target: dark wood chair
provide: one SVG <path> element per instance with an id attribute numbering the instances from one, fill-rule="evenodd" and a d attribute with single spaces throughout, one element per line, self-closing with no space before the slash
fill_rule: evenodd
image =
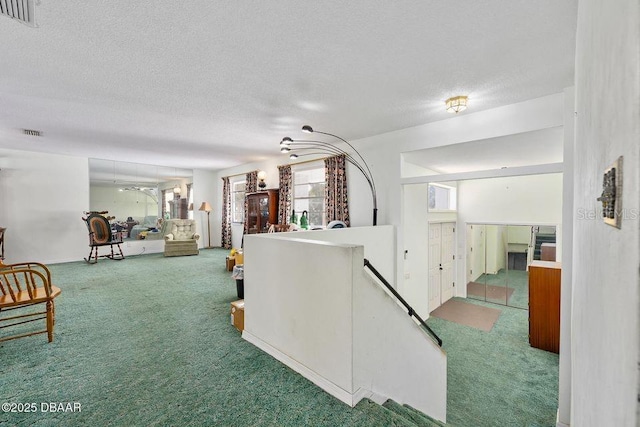
<path id="1" fill-rule="evenodd" d="M 0 227 L 0 264 L 2 263 L 5 257 L 4 248 L 4 237 L 6 229 L 7 228 Z"/>
<path id="2" fill-rule="evenodd" d="M 97 263 L 99 257 L 109 258 L 115 260 L 120 260 L 125 258 L 120 245 L 122 242 L 122 232 L 112 232 L 108 219 L 104 215 L 108 211 L 100 212 L 84 212 L 87 217 L 82 218 L 85 222 L 89 232 L 89 239 L 90 253 L 88 257 L 83 259 L 88 263 L 93 264 Z M 98 248 L 104 246 L 110 246 L 110 253 L 105 255 L 98 255 Z M 114 252 L 115 245 L 119 253 Z"/>
<path id="3" fill-rule="evenodd" d="M 0 266 L 0 332 L 12 327 L 20 327 L 20 332 L 13 335 L 4 336 L 0 335 L 0 342 L 33 335 L 47 333 L 49 343 L 53 341 L 53 332 L 55 321 L 55 312 L 54 299 L 62 292 L 59 288 L 52 285 L 50 270 L 43 264 L 32 262 Z M 45 330 L 25 330 L 24 324 L 45 319 Z M 18 309 L 18 313 L 4 318 L 1 314 Z M 33 310 L 32 306 L 43 305 L 43 310 Z"/>

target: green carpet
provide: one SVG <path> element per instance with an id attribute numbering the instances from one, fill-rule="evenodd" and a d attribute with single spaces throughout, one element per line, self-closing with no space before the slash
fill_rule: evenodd
<path id="1" fill-rule="evenodd" d="M 489 333 L 433 317 L 427 321 L 428 325 L 438 333 L 443 341 L 443 347 L 447 354 L 448 393 L 447 400 L 447 425 L 462 426 L 555 426 L 558 386 L 558 355 L 530 347 L 528 343 L 528 311 L 502 305 L 502 313 Z M 467 302 L 495 308 L 495 304 L 465 299 L 459 299 Z"/>
<path id="2" fill-rule="evenodd" d="M 488 285 L 499 286 L 503 287 L 506 286 L 514 289 L 513 293 L 509 297 L 508 301 L 488 301 L 504 305 L 521 308 L 528 309 L 528 272 L 519 270 L 510 270 L 500 269 L 497 274 L 481 274 L 476 281 L 478 283 L 485 283 Z"/>
<path id="3" fill-rule="evenodd" d="M 414 412 L 400 413 L 364 400 L 354 408 L 349 408 L 282 364 L 243 340 L 230 323 L 229 303 L 236 299 L 235 282 L 225 268 L 226 250 L 201 250 L 200 256 L 165 258 L 160 254 L 130 257 L 122 261 L 101 260 L 94 266 L 82 262 L 51 265 L 54 281 L 64 292 L 56 301 L 56 325 L 54 343 L 48 344 L 44 335 L 0 343 L 0 402 L 36 403 L 40 410 L 40 402 L 80 402 L 81 413 L 0 413 L 0 425 L 15 426 L 205 426 L 401 426 L 424 425 L 409 419 L 421 419 Z M 546 422 L 555 414 L 557 387 L 557 356 L 546 352 L 534 358 L 529 350 L 511 343 L 511 315 L 502 315 L 490 335 L 434 318 L 428 321 L 444 339 L 449 358 L 449 426 L 552 425 Z M 512 362 L 521 367 L 512 368 L 505 362 Z"/>

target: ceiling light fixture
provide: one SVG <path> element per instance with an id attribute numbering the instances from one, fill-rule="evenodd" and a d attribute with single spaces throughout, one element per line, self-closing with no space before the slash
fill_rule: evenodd
<path id="1" fill-rule="evenodd" d="M 468 96 L 456 96 L 446 100 L 446 111 L 453 113 L 458 113 L 465 110 L 467 107 Z"/>
<path id="2" fill-rule="evenodd" d="M 373 176 L 366 162 L 360 153 L 346 140 L 336 135 L 315 130 L 310 125 L 306 125 L 301 128 L 304 133 L 315 133 L 329 136 L 347 144 L 356 155 L 353 155 L 333 143 L 317 140 L 294 140 L 289 137 L 284 137 L 280 143 L 280 151 L 283 153 L 290 153 L 289 158 L 294 160 L 302 156 L 321 155 L 344 155 L 346 160 L 357 168 L 364 176 L 371 190 L 373 202 L 373 226 L 377 225 L 377 203 L 376 190 Z"/>

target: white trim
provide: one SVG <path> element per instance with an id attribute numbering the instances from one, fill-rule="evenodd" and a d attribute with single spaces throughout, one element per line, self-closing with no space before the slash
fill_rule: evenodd
<path id="1" fill-rule="evenodd" d="M 477 171 L 424 176 L 405 178 L 401 178 L 401 184 L 417 184 L 465 180 L 513 176 L 532 175 L 559 173 L 563 173 L 563 162 L 538 165 L 534 165 L 501 169 L 496 169 L 481 171 Z"/>
<path id="2" fill-rule="evenodd" d="M 556 423 L 556 427 L 570 427 L 570 425 L 559 421 L 559 408 L 557 412 Z"/>
<path id="3" fill-rule="evenodd" d="M 242 338 L 249 342 L 295 371 L 312 382 L 323 390 L 349 406 L 353 407 L 362 399 L 366 397 L 372 397 L 374 394 L 370 391 L 360 388 L 354 393 L 348 392 L 310 369 L 252 334 L 245 329 L 242 334 Z"/>

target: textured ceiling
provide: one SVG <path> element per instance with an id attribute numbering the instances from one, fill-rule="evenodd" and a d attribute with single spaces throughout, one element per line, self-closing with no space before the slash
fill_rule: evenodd
<path id="1" fill-rule="evenodd" d="M 465 114 L 555 93 L 573 84 L 573 74 L 577 0 L 407 1 L 366 0 L 305 2 L 286 0 L 264 2 L 232 0 L 135 2 L 128 0 L 41 0 L 36 9 L 37 29 L 0 16 L 0 147 L 32 150 L 188 168 L 219 169 L 278 155 L 278 143 L 283 136 L 300 137 L 300 125 L 308 124 L 351 140 L 449 118 L 443 107 L 446 97 L 468 93 L 470 106 Z M 42 130 L 44 136 L 37 138 L 20 135 L 21 128 Z"/>

